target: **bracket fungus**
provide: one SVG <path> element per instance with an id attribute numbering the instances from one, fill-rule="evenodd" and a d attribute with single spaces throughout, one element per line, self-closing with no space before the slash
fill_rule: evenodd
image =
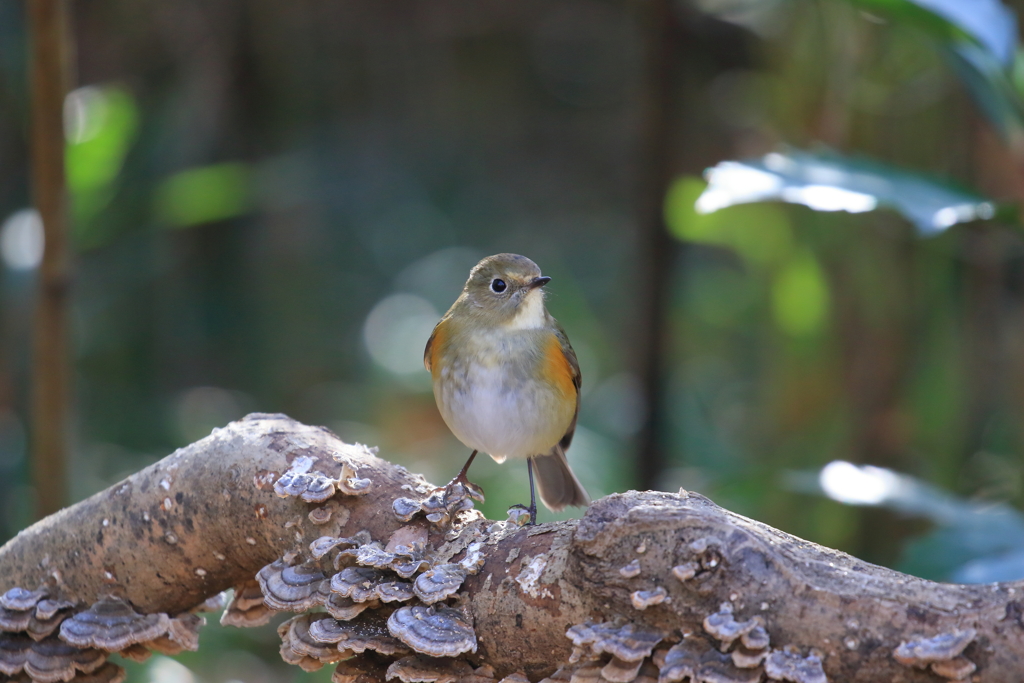
<path id="1" fill-rule="evenodd" d="M 354 619 L 363 612 L 369 609 L 375 609 L 381 604 L 376 600 L 364 602 L 356 602 L 349 598 L 341 596 L 337 594 L 331 594 L 324 602 L 324 606 L 328 614 L 336 619 L 345 621 Z"/>
<path id="2" fill-rule="evenodd" d="M 634 680 L 637 676 L 641 667 L 644 663 L 643 659 L 631 662 L 629 662 L 613 656 L 609 662 L 601 669 L 601 678 L 611 683 L 629 683 Z"/>
<path id="3" fill-rule="evenodd" d="M 477 683 L 472 679 L 477 677 L 471 664 L 463 660 L 437 659 L 420 655 L 411 655 L 393 662 L 388 668 L 386 674 L 387 680 L 398 679 L 404 683 L 462 683 L 463 681 Z M 493 682 L 493 675 L 488 679 Z"/>
<path id="4" fill-rule="evenodd" d="M 643 610 L 648 607 L 660 604 L 669 600 L 668 594 L 665 588 L 661 586 L 658 586 L 652 590 L 638 590 L 633 592 L 630 597 L 633 607 L 638 610 Z"/>
<path id="5" fill-rule="evenodd" d="M 902 642 L 893 653 L 894 658 L 902 664 L 912 666 L 925 666 L 931 663 L 951 659 L 960 655 L 976 637 L 976 629 L 969 628 L 926 638 L 922 637 Z"/>
<path id="6" fill-rule="evenodd" d="M 349 515 L 347 508 L 340 508 L 337 504 L 332 501 L 327 501 L 324 505 L 314 508 L 308 512 L 307 517 L 312 524 L 317 525 L 323 525 L 330 522 L 335 513 L 342 509 L 341 515 L 344 515 L 344 519 L 340 520 L 339 526 L 343 525 Z"/>
<path id="7" fill-rule="evenodd" d="M 334 459 L 342 463 L 342 472 L 338 479 L 337 484 L 339 491 L 347 495 L 363 495 L 369 492 L 372 481 L 367 478 L 360 478 L 356 476 L 356 472 L 353 466 L 342 456 L 335 454 Z"/>
<path id="8" fill-rule="evenodd" d="M 765 660 L 764 665 L 765 672 L 768 677 L 780 681 L 789 681 L 793 683 L 827 683 L 827 679 L 823 669 L 821 659 L 813 653 L 804 658 L 798 653 L 778 649 L 772 651 Z"/>
<path id="9" fill-rule="evenodd" d="M 32 643 L 24 665 L 24 672 L 34 681 L 41 683 L 54 683 L 71 680 L 77 672 L 91 673 L 101 667 L 107 659 L 107 653 L 96 649 L 76 647 L 55 637 Z"/>
<path id="10" fill-rule="evenodd" d="M 319 642 L 336 644 L 338 649 L 358 654 L 371 650 L 387 656 L 409 653 L 409 648 L 389 633 L 385 617 L 381 616 L 374 616 L 354 622 L 343 622 L 332 619 L 320 619 L 311 623 L 309 628 L 310 636 Z"/>
<path id="11" fill-rule="evenodd" d="M 9 632 L 13 633 L 26 631 L 33 616 L 33 612 L 29 610 L 18 611 L 0 607 L 0 632 Z"/>
<path id="12" fill-rule="evenodd" d="M 40 640 L 50 635 L 57 630 L 67 616 L 58 613 L 46 619 L 40 619 L 35 613 L 30 619 L 26 631 L 29 636 L 36 640 Z"/>
<path id="13" fill-rule="evenodd" d="M 392 505 L 393 513 L 403 522 L 411 521 L 417 514 L 422 512 L 430 523 L 441 526 L 446 525 L 460 513 L 474 509 L 474 501 L 484 502 L 483 491 L 473 484 L 464 484 L 460 482 L 447 487 L 434 489 L 426 498 L 418 501 L 407 497 L 396 498 Z"/>
<path id="14" fill-rule="evenodd" d="M 365 541 L 359 538 L 323 536 L 310 543 L 309 548 L 312 557 L 317 560 L 321 559 L 337 548 L 344 546 L 350 547 L 359 545 Z"/>
<path id="15" fill-rule="evenodd" d="M 82 648 L 96 648 L 110 652 L 117 652 L 131 645 L 151 641 L 166 635 L 170 627 L 170 618 L 162 613 L 143 615 L 138 613 L 125 601 L 115 598 L 107 597 L 96 602 L 87 610 L 77 613 L 64 621 L 60 628 L 60 638 L 68 644 Z"/>
<path id="16" fill-rule="evenodd" d="M 426 604 L 431 604 L 444 600 L 457 592 L 468 575 L 466 570 L 458 564 L 442 564 L 428 570 L 417 577 L 413 586 L 413 590 L 418 598 Z"/>
<path id="17" fill-rule="evenodd" d="M 687 562 L 674 566 L 671 573 L 681 582 L 687 581 L 695 577 L 700 567 L 698 563 L 694 562 Z"/>
<path id="18" fill-rule="evenodd" d="M 422 510 L 422 506 L 418 501 L 405 497 L 397 497 L 392 504 L 392 509 L 396 517 L 403 522 L 408 522 L 412 520 L 414 516 Z"/>
<path id="19" fill-rule="evenodd" d="M 379 569 L 390 568 L 397 559 L 395 554 L 387 552 L 378 543 L 369 543 L 360 546 L 353 551 L 347 551 L 345 552 L 353 555 L 357 564 L 364 566 L 377 568 Z"/>
<path id="20" fill-rule="evenodd" d="M 310 562 L 290 567 L 282 560 L 278 560 L 262 568 L 256 575 L 263 594 L 265 604 L 272 609 L 284 611 L 302 612 L 322 603 L 323 597 L 319 590 L 321 584 L 326 578 L 316 562 Z"/>
<path id="21" fill-rule="evenodd" d="M 48 591 L 44 588 L 32 591 L 18 587 L 13 587 L 0 596 L 0 606 L 8 610 L 17 611 L 26 611 L 34 609 L 38 603 L 49 595 Z"/>
<path id="22" fill-rule="evenodd" d="M 570 664 L 582 660 L 592 660 L 605 653 L 627 662 L 636 662 L 650 656 L 655 647 L 665 638 L 664 634 L 659 631 L 648 629 L 633 623 L 621 624 L 614 622 L 597 623 L 588 622 L 571 627 L 565 634 L 573 641 L 575 648 L 570 658 Z"/>
<path id="23" fill-rule="evenodd" d="M 931 663 L 930 667 L 933 672 L 938 675 L 949 680 L 959 681 L 966 680 L 977 668 L 975 664 L 970 660 L 962 656 L 947 660 Z"/>
<path id="24" fill-rule="evenodd" d="M 416 606 L 404 606 L 396 610 L 388 619 L 387 625 L 390 633 L 417 652 L 434 657 L 454 657 L 465 652 L 475 652 L 477 647 L 476 637 L 472 626 L 465 615 L 461 612 L 452 608 Z"/>
<path id="25" fill-rule="evenodd" d="M 704 630 L 709 634 L 721 642 L 721 651 L 725 652 L 730 648 L 734 641 L 750 634 L 760 627 L 760 631 L 744 643 L 749 649 L 761 649 L 755 646 L 762 641 L 767 640 L 767 633 L 763 628 L 763 623 L 759 617 L 754 617 L 748 620 L 740 622 L 736 621 L 733 615 L 733 606 L 728 603 L 723 603 L 720 607 L 718 612 L 708 615 L 703 621 Z M 766 642 L 763 647 L 768 647 Z"/>
<path id="26" fill-rule="evenodd" d="M 413 599 L 415 595 L 412 584 L 405 581 L 389 581 L 377 584 L 376 589 L 376 593 L 380 600 L 385 603 L 394 602 L 406 602 Z"/>
<path id="27" fill-rule="evenodd" d="M 971 628 L 936 635 L 929 638 L 921 637 L 902 642 L 893 652 L 894 659 L 901 664 L 918 668 L 930 667 L 933 672 L 944 678 L 954 680 L 963 680 L 973 673 L 976 667 L 970 660 L 962 656 L 963 651 L 977 638 L 977 631 Z"/>
<path id="28" fill-rule="evenodd" d="M 421 554 L 398 555 L 392 568 L 398 576 L 404 579 L 408 579 L 416 574 L 429 568 L 431 563 Z"/>
<path id="29" fill-rule="evenodd" d="M 48 621 L 61 612 L 71 609 L 77 605 L 75 601 L 59 599 L 52 599 L 46 598 L 38 602 L 35 608 L 35 618 L 44 621 Z"/>
<path id="30" fill-rule="evenodd" d="M 630 562 L 619 569 L 619 574 L 625 578 L 633 578 L 637 576 L 641 573 L 641 567 L 639 559 L 635 558 Z"/>
<path id="31" fill-rule="evenodd" d="M 260 626 L 268 623 L 275 611 L 266 606 L 259 582 L 253 579 L 233 588 L 233 597 L 220 617 L 220 624 L 243 628 Z"/>
<path id="32" fill-rule="evenodd" d="M 331 498 L 336 492 L 336 481 L 323 473 L 310 471 L 317 459 L 304 455 L 299 455 L 293 460 L 290 468 L 281 475 L 274 483 L 274 493 L 280 497 L 298 497 L 309 503 L 322 503 Z"/>
<path id="33" fill-rule="evenodd" d="M 311 622 L 322 619 L 333 619 L 329 616 L 321 613 L 298 615 L 282 623 L 277 630 L 282 642 L 280 652 L 283 660 L 290 664 L 297 665 L 305 671 L 317 671 L 325 664 L 336 663 L 346 658 L 348 654 L 340 650 L 332 644 L 319 641 L 310 634 Z"/>
<path id="34" fill-rule="evenodd" d="M 192 613 L 184 613 L 174 618 L 169 619 L 169 624 L 166 635 L 141 644 L 164 655 L 175 655 L 185 651 L 197 651 L 199 647 L 199 639 L 200 631 L 206 622 L 204 618 Z"/>
<path id="35" fill-rule="evenodd" d="M 0 637 L 0 673 L 12 677 L 22 671 L 33 643 L 32 639 L 22 634 L 5 634 Z"/>
<path id="36" fill-rule="evenodd" d="M 680 642 L 675 644 L 666 652 L 657 652 L 653 659 L 659 670 L 658 683 L 674 683 L 685 680 L 713 683 L 757 683 L 762 679 L 763 673 L 762 669 L 756 665 L 750 667 L 738 666 L 730 655 L 721 653 L 707 640 L 701 636 L 687 636 Z"/>
<path id="37" fill-rule="evenodd" d="M 370 601 L 378 598 L 377 589 L 378 585 L 389 581 L 390 577 L 387 573 L 381 570 L 368 567 L 348 567 L 330 577 L 330 588 L 331 592 L 359 603 Z"/>

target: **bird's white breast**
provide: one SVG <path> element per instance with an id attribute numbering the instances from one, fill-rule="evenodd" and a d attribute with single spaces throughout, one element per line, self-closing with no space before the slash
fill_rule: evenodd
<path id="1" fill-rule="evenodd" d="M 534 349 L 537 342 L 536 333 L 493 332 L 476 336 L 459 355 L 446 364 L 434 385 L 435 398 L 443 418 L 457 438 L 470 448 L 489 454 L 500 463 L 507 458 L 519 458 L 548 453 L 568 429 L 575 411 L 575 400 L 569 401 L 541 375 Z"/>

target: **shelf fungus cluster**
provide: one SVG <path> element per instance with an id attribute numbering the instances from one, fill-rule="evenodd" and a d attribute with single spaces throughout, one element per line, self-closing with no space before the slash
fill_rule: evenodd
<path id="1" fill-rule="evenodd" d="M 329 664 L 341 663 L 334 680 L 355 681 L 382 668 L 387 677 L 408 681 L 463 681 L 468 675 L 493 681 L 493 674 L 479 673 L 466 661 L 453 659 L 477 649 L 476 635 L 469 615 L 458 608 L 456 595 L 465 579 L 483 566 L 479 546 L 461 547 L 450 555 L 463 554 L 462 560 L 455 562 L 427 544 L 428 528 L 420 523 L 400 527 L 385 544 L 373 540 L 365 530 L 350 537 L 322 537 L 311 543 L 306 553 L 293 553 L 264 567 L 256 576 L 267 609 L 302 613 L 279 626 L 282 659 L 311 672 Z M 432 668 L 436 674 L 433 678 L 423 672 Z"/>
<path id="2" fill-rule="evenodd" d="M 573 642 L 574 648 L 568 664 L 546 681 L 550 683 L 564 680 L 573 683 L 673 683 L 687 681 L 691 683 L 758 683 L 763 680 L 799 683 L 827 683 L 820 659 L 814 652 L 804 657 L 793 648 L 771 649 L 769 636 L 760 617 L 737 621 L 732 607 L 728 602 L 703 620 L 703 633 L 667 633 L 620 619 L 612 622 L 589 622 L 571 627 L 566 634 Z"/>
<path id="3" fill-rule="evenodd" d="M 292 461 L 290 467 L 273 482 L 273 490 L 280 497 L 297 497 L 308 503 L 323 503 L 329 500 L 338 492 L 348 495 L 362 495 L 368 492 L 371 484 L 371 479 L 358 477 L 354 468 L 343 453 L 334 453 L 334 459 L 342 464 L 342 470 L 337 479 L 321 472 L 312 470 L 318 459 L 308 455 L 296 455 Z"/>
<path id="4" fill-rule="evenodd" d="M 84 683 L 114 683 L 124 680 L 125 672 L 121 667 L 106 661 L 113 652 L 131 660 L 144 661 L 153 651 L 168 654 L 198 649 L 198 632 L 206 620 L 190 612 L 173 617 L 163 613 L 145 615 L 137 613 L 128 603 L 116 597 L 105 597 L 83 610 L 74 602 L 61 597 L 59 591 L 44 587 L 34 591 L 14 587 L 0 597 L 0 682 L 11 681 L 49 683 L 65 682 Z"/>
<path id="5" fill-rule="evenodd" d="M 927 668 L 944 679 L 958 681 L 966 680 L 976 671 L 976 665 L 961 653 L 977 638 L 976 629 L 970 628 L 940 634 L 932 637 L 921 637 L 902 642 L 893 653 L 893 657 L 901 664 L 923 669 Z"/>

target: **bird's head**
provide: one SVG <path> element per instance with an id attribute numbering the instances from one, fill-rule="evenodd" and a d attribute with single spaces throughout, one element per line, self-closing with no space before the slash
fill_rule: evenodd
<path id="1" fill-rule="evenodd" d="M 542 287 L 550 281 L 550 277 L 542 276 L 539 268 L 532 260 L 517 254 L 503 253 L 484 258 L 471 271 L 463 291 L 463 299 L 474 315 L 493 325 L 503 325 L 520 329 L 538 328 L 546 325 L 546 313 L 544 308 Z"/>

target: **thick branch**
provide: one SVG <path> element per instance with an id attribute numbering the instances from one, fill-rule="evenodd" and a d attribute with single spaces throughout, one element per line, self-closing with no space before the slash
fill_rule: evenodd
<path id="1" fill-rule="evenodd" d="M 983 681 L 1015 680 L 1024 654 L 1024 605 L 1016 598 L 1024 583 L 975 586 L 939 585 L 868 564 L 725 511 L 699 495 L 631 492 L 598 500 L 581 520 L 525 528 L 482 520 L 474 510 L 454 514 L 454 521 L 400 520 L 392 509 L 397 497 L 424 502 L 431 488 L 419 477 L 342 442 L 325 429 L 304 426 L 282 416 L 255 415 L 220 430 L 117 485 L 27 529 L 0 550 L 0 590 L 45 586 L 84 607 L 112 594 L 144 613 L 177 615 L 227 587 L 241 585 L 274 560 L 283 559 L 260 573 L 266 595 L 288 566 L 315 575 L 304 604 L 293 594 L 267 597 L 278 609 L 307 610 L 333 582 L 319 581 L 347 566 L 380 567 L 381 577 L 396 591 L 399 539 L 425 540 L 425 566 L 462 567 L 469 576 L 433 605 L 460 608 L 475 632 L 475 650 L 459 656 L 476 666 L 489 665 L 499 678 L 520 670 L 534 682 L 569 664 L 574 639 L 580 647 L 573 668 L 607 669 L 603 675 L 626 679 L 646 660 L 660 667 L 663 679 L 674 681 L 672 665 L 689 649 L 692 662 L 738 680 L 759 680 L 762 670 L 781 680 L 780 665 L 790 666 L 793 681 L 842 681 L 873 680 L 935 681 L 961 674 L 974 664 Z M 289 468 L 371 481 L 367 495 L 336 494 L 323 504 L 275 495 L 273 485 Z M 409 596 L 395 603 L 368 598 L 355 606 L 369 609 L 352 621 L 333 621 L 338 628 L 417 609 Z M 325 536 L 350 537 L 367 532 L 338 548 L 363 544 L 331 562 L 337 551 L 313 552 L 309 544 Z M 299 654 L 296 662 L 314 666 L 341 658 L 331 644 L 334 657 Z M 401 651 L 366 661 L 379 668 L 402 656 Z M 427 650 L 400 634 L 397 649 Z M 622 660 L 621 641 L 633 647 Z M 372 592 L 374 578 L 360 586 Z M 480 551 L 482 566 L 470 556 Z M 345 474 L 338 458 L 352 468 Z"/>

